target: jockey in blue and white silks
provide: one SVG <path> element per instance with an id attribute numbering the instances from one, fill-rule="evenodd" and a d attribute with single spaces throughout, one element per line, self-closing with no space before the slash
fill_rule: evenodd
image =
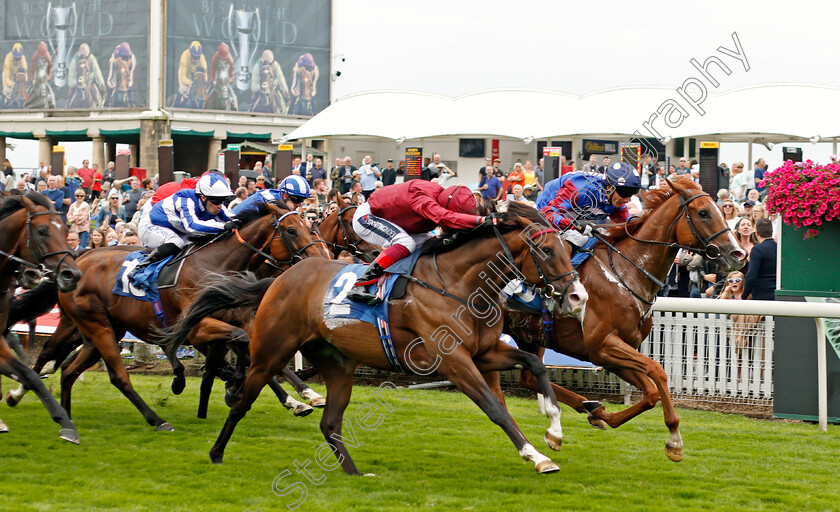
<path id="1" fill-rule="evenodd" d="M 154 248 L 145 261 L 136 267 L 136 271 L 171 255 L 177 254 L 185 244 L 188 236 L 194 235 L 218 233 L 228 228 L 234 215 L 223 203 L 233 195 L 227 181 L 223 175 L 214 172 L 202 176 L 194 189 L 182 189 L 154 205 L 148 217 L 144 217 L 138 228 L 141 243 L 147 247 Z"/>
<path id="2" fill-rule="evenodd" d="M 577 249 L 585 245 L 593 228 L 587 224 L 582 233 L 569 227 L 577 227 L 579 220 L 597 223 L 603 223 L 608 218 L 614 222 L 626 222 L 629 216 L 626 206 L 631 196 L 637 193 L 642 185 L 638 169 L 625 162 L 617 162 L 608 168 L 604 174 L 579 171 L 566 174 L 546 184 L 536 203 L 537 207 L 547 219 L 563 231 L 562 236 Z"/>
<path id="3" fill-rule="evenodd" d="M 233 209 L 233 213 L 238 214 L 248 209 L 256 209 L 256 203 L 263 203 L 274 200 L 278 200 L 286 204 L 290 210 L 295 210 L 307 198 L 311 197 L 311 191 L 307 182 L 302 176 L 296 175 L 286 177 L 279 185 L 277 189 L 271 189 L 258 191 L 244 200 Z"/>

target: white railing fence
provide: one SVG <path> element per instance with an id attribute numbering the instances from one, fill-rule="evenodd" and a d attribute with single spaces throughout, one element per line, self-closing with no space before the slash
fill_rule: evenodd
<path id="1" fill-rule="evenodd" d="M 758 400 L 771 400 L 773 393 L 773 332 L 774 324 L 772 318 L 755 315 L 730 315 L 658 311 L 653 313 L 654 325 L 650 335 L 641 345 L 640 352 L 661 364 L 667 373 L 671 393 L 677 395 L 693 395 L 707 399 L 724 398 L 728 401 L 747 401 L 753 403 Z"/>

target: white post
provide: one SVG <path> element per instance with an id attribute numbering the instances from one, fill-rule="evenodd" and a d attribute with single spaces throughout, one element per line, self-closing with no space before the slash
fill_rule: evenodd
<path id="1" fill-rule="evenodd" d="M 818 384 L 818 407 L 819 429 L 822 433 L 827 431 L 827 413 L 828 409 L 827 398 L 827 389 L 826 346 L 825 325 L 822 318 L 815 318 L 817 332 Z"/>
<path id="2" fill-rule="evenodd" d="M 743 172 L 747 172 L 747 169 L 753 169 L 753 139 L 749 139 L 748 144 L 748 153 L 747 162 L 745 162 L 745 166 Z M 749 187 L 746 189 L 749 190 Z"/>
<path id="3" fill-rule="evenodd" d="M 162 43 L 164 36 L 162 32 L 163 28 L 163 4 L 162 0 L 152 0 L 150 4 L 149 33 L 149 110 L 155 113 L 159 112 L 161 104 L 162 64 L 163 52 Z"/>

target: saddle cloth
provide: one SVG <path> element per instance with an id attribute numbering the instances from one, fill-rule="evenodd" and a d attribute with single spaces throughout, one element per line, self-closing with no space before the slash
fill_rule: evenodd
<path id="1" fill-rule="evenodd" d="M 368 286 L 368 290 L 383 299 L 378 305 L 371 306 L 366 303 L 348 300 L 346 296 L 359 276 L 365 271 L 368 265 L 358 264 L 351 264 L 344 267 L 333 277 L 324 300 L 324 319 L 349 319 L 362 321 L 376 325 L 378 317 L 387 320 L 387 303 L 396 282 L 400 275 L 411 273 L 420 255 L 419 250 L 414 253 L 392 265 L 378 282 Z"/>
<path id="2" fill-rule="evenodd" d="M 159 302 L 158 282 L 161 271 L 175 256 L 171 256 L 152 264 L 138 272 L 129 280 L 128 275 L 144 260 L 148 253 L 144 251 L 135 251 L 128 254 L 122 266 L 117 274 L 116 283 L 112 293 L 122 296 L 130 297 L 139 300 L 151 302 Z M 180 265 L 172 265 L 175 269 L 180 270 Z M 181 265 L 184 260 L 180 260 Z"/>

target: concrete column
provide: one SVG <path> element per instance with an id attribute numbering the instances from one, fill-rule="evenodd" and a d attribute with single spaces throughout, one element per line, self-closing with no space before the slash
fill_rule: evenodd
<path id="1" fill-rule="evenodd" d="M 665 144 L 666 152 L 665 150 L 666 155 L 665 156 L 669 157 L 673 161 L 676 157 L 678 160 L 676 153 L 676 142 L 673 138 Z M 666 161 L 664 157 L 661 161 L 664 163 Z"/>
<path id="2" fill-rule="evenodd" d="M 135 144 L 129 144 L 130 155 L 129 164 L 129 168 L 139 167 L 139 145 Z M 141 132 L 142 134 L 142 129 Z"/>
<path id="3" fill-rule="evenodd" d="M 51 161 L 52 147 L 52 142 L 51 137 L 39 137 L 39 162 L 45 162 L 49 166 Z"/>
<path id="4" fill-rule="evenodd" d="M 218 168 L 218 154 L 221 152 L 223 139 L 214 137 L 210 139 L 208 151 L 207 156 L 207 164 L 206 168 L 209 169 Z M 224 171 L 223 168 L 219 170 Z"/>
<path id="5" fill-rule="evenodd" d="M 116 143 L 108 142 L 105 145 L 105 156 L 104 160 L 107 162 L 115 161 L 116 155 Z"/>
<path id="6" fill-rule="evenodd" d="M 4 136 L 0 136 L 0 163 L 7 158 L 6 155 L 6 137 Z"/>
<path id="7" fill-rule="evenodd" d="M 679 156 L 683 156 L 687 158 L 689 157 L 689 137 L 684 137 L 683 140 L 683 148 L 681 148 L 682 152 L 683 153 Z"/>
<path id="8" fill-rule="evenodd" d="M 92 164 L 98 165 L 100 172 L 106 168 L 105 149 L 105 141 L 104 137 L 98 136 L 93 137 L 92 160 Z"/>
<path id="9" fill-rule="evenodd" d="M 158 147 L 161 139 L 169 139 L 171 136 L 169 121 L 165 119 L 150 119 L 141 121 L 141 127 L 139 151 L 139 167 L 147 169 L 147 176 L 152 177 L 158 174 Z M 132 161 L 136 162 L 137 146 L 132 145 Z"/>

